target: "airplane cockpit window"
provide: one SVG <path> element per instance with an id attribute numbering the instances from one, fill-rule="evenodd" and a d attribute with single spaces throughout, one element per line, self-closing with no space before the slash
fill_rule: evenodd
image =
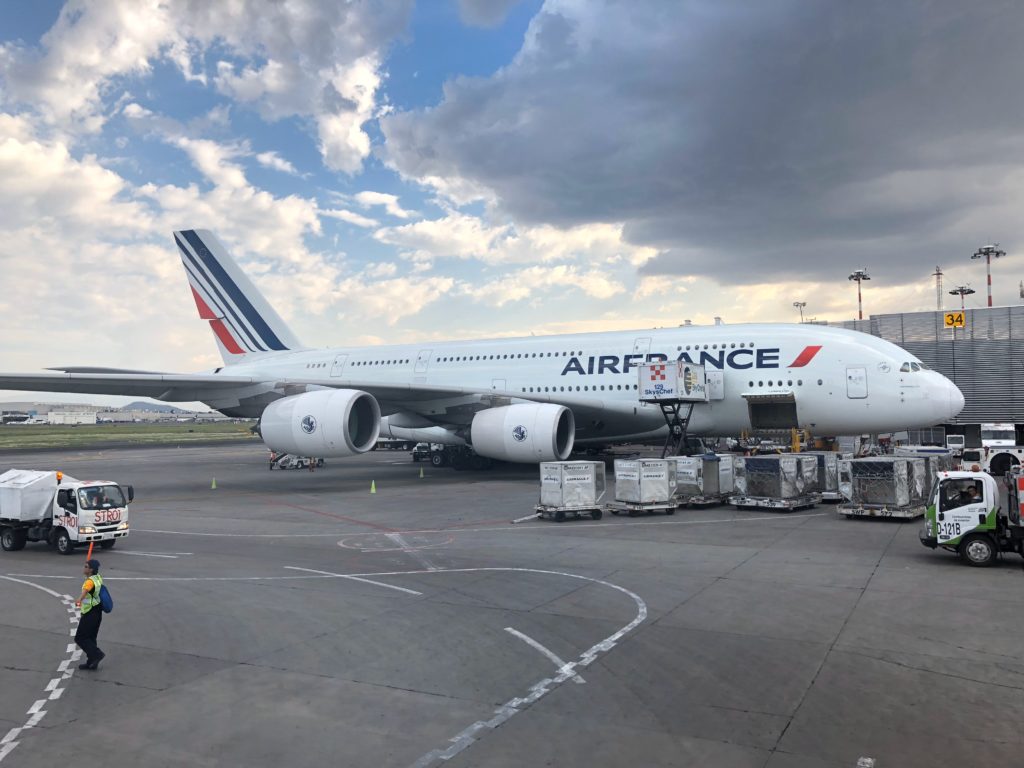
<path id="1" fill-rule="evenodd" d="M 901 365 L 900 370 L 900 372 L 910 372 L 911 370 L 910 364 L 909 362 L 905 362 Z"/>
<path id="2" fill-rule="evenodd" d="M 912 361 L 911 366 L 912 371 L 917 372 L 921 371 L 921 366 L 917 363 Z"/>
<path id="3" fill-rule="evenodd" d="M 920 370 L 925 371 L 931 370 L 927 365 L 922 362 L 918 362 L 918 367 L 919 365 Z"/>

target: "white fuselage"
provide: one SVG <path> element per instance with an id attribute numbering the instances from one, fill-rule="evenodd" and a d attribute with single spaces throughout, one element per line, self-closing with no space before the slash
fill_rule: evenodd
<path id="1" fill-rule="evenodd" d="M 493 396 L 578 406 L 576 442 L 604 442 L 648 436 L 665 428 L 660 409 L 640 403 L 637 396 L 638 363 L 652 359 L 684 360 L 707 366 L 711 401 L 695 405 L 690 426 L 691 434 L 732 435 L 765 427 L 754 414 L 755 409 L 795 409 L 797 425 L 818 435 L 866 434 L 929 426 L 952 420 L 964 405 L 963 396 L 950 380 L 921 366 L 918 360 L 898 346 L 867 334 L 816 325 L 750 324 L 520 338 L 290 351 L 250 357 L 223 370 L 225 374 L 296 379 L 331 387 L 390 386 L 409 388 L 447 387 L 475 394 L 404 400 L 401 396 L 381 403 L 385 413 L 414 414 L 448 424 L 450 408 Z M 217 409 L 230 404 L 210 402 Z"/>

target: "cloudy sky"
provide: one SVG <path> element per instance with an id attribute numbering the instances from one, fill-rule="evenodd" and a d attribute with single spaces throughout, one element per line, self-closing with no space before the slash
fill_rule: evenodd
<path id="1" fill-rule="evenodd" d="M 995 303 L 1017 304 L 1024 237 L 1024 103 L 1021 99 L 1023 6 L 1013 2 L 777 0 L 766 2 L 598 0 L 232 0 L 36 0 L 5 4 L 0 51 L 0 370 L 27 371 L 65 363 L 198 372 L 220 364 L 212 336 L 196 314 L 170 233 L 175 228 L 210 228 L 220 236 L 308 346 L 636 328 L 707 322 L 794 321 L 796 299 L 817 319 L 846 320 L 857 312 L 850 270 L 866 266 L 865 312 L 934 309 L 934 266 L 945 269 L 947 288 L 966 282 L 979 290 L 968 304 L 984 305 L 984 267 L 968 258 L 979 245 L 998 240 L 1009 254 L 994 265 Z"/>

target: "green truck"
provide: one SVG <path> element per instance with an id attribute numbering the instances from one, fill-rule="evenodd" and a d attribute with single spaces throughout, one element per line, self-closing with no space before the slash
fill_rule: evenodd
<path id="1" fill-rule="evenodd" d="M 1019 467 L 1006 474 L 1008 503 L 1004 509 L 1000 502 L 999 486 L 996 479 L 984 472 L 960 471 L 939 472 L 933 487 L 920 534 L 921 544 L 931 548 L 941 548 L 955 552 L 969 565 L 984 568 L 993 564 L 1001 552 L 1013 552 L 1024 556 L 1024 520 L 1020 501 L 1024 498 L 1024 476 Z"/>

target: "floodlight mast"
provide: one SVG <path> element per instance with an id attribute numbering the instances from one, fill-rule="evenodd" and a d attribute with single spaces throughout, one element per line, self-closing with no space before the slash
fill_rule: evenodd
<path id="1" fill-rule="evenodd" d="M 961 285 L 949 291 L 949 295 L 959 295 L 961 299 L 961 311 L 965 312 L 964 296 L 976 293 L 976 291 L 968 286 Z"/>
<path id="2" fill-rule="evenodd" d="M 849 275 L 848 279 L 857 283 L 858 301 L 858 319 L 863 321 L 862 300 L 861 285 L 862 281 L 869 280 L 871 279 L 866 268 L 859 268 Z"/>
<path id="3" fill-rule="evenodd" d="M 1006 255 L 1005 251 L 1000 249 L 997 243 L 980 247 L 971 257 L 973 259 L 985 258 L 986 263 L 988 307 L 992 307 L 992 292 L 991 269 L 991 262 L 992 258 L 998 258 Z"/>
<path id="4" fill-rule="evenodd" d="M 793 306 L 799 310 L 800 315 L 800 319 L 801 325 L 804 321 L 803 311 L 807 304 L 807 301 L 793 301 Z"/>

